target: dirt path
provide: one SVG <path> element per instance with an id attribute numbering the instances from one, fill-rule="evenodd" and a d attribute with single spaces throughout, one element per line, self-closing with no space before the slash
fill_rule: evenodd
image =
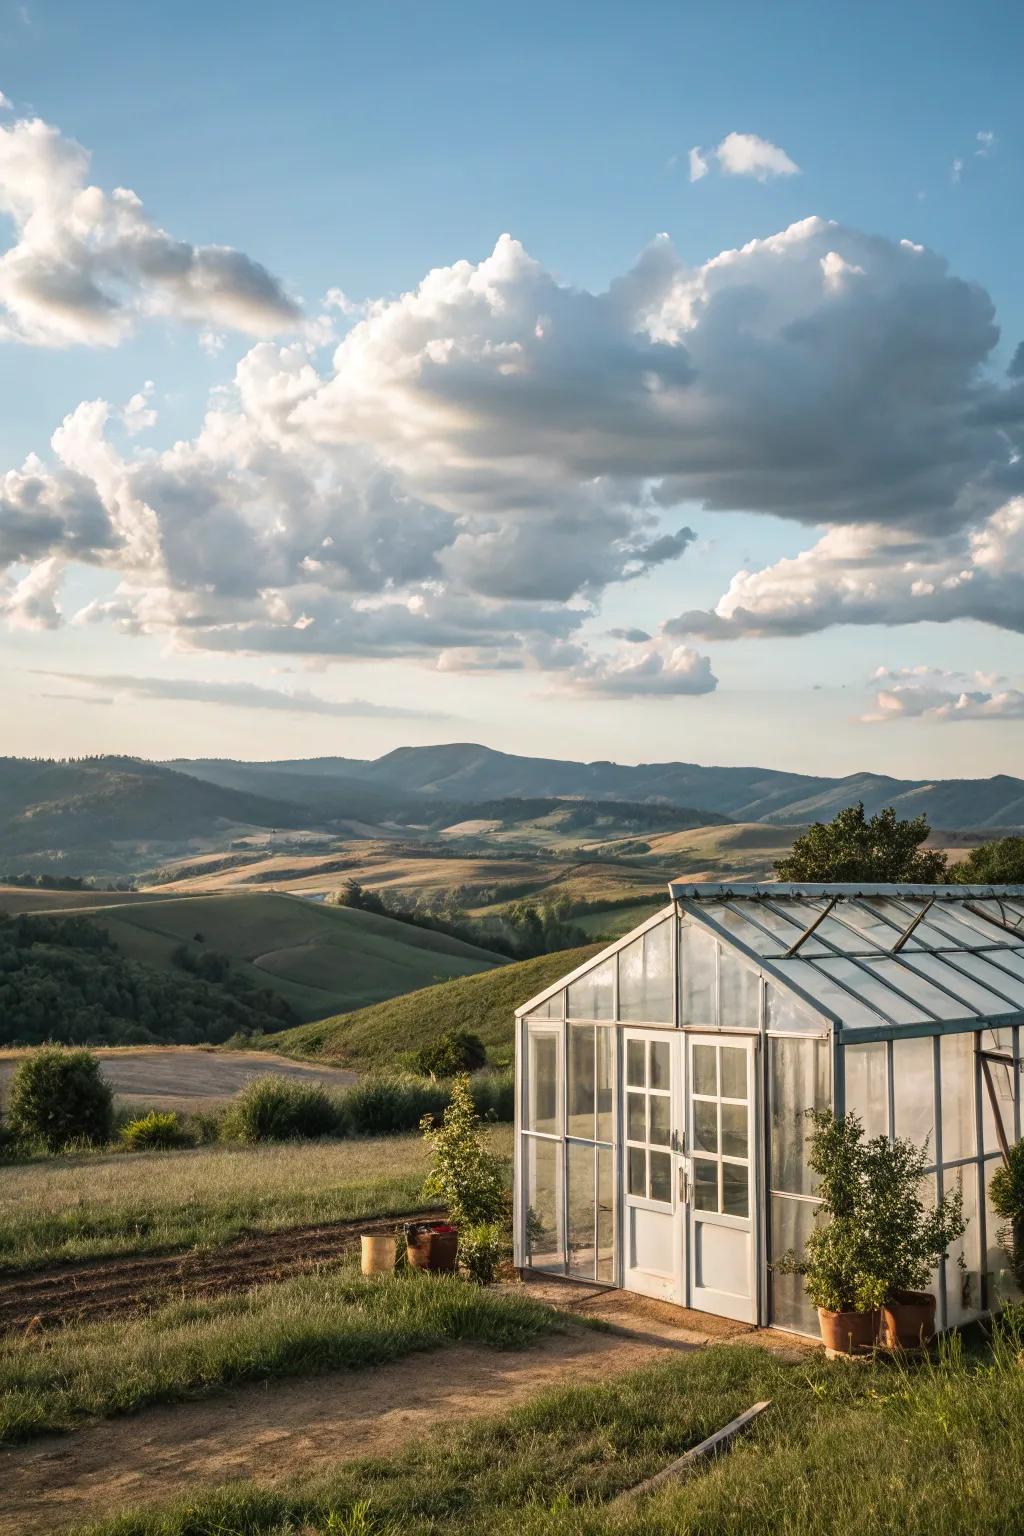
<path id="1" fill-rule="evenodd" d="M 294 1228 L 242 1239 L 211 1252 L 195 1251 L 135 1259 L 120 1257 L 74 1265 L 59 1265 L 40 1271 L 0 1272 L 0 1333 L 27 1327 L 42 1327 L 133 1312 L 186 1290 L 191 1295 L 227 1292 L 281 1279 L 322 1264 L 338 1261 L 358 1251 L 360 1232 L 393 1232 L 403 1219 L 394 1216 L 377 1220 L 363 1218 L 341 1223 Z"/>
<path id="2" fill-rule="evenodd" d="M 364 1372 L 347 1372 L 231 1390 L 199 1403 L 149 1409 L 136 1415 L 0 1452 L 0 1536 L 37 1536 L 75 1522 L 112 1515 L 125 1506 L 166 1500 L 201 1486 L 244 1477 L 265 1484 L 312 1473 L 344 1460 L 392 1453 L 435 1427 L 501 1412 L 549 1387 L 595 1381 L 642 1366 L 673 1351 L 697 1348 L 695 1336 L 649 1323 L 633 1334 L 603 1333 L 576 1326 L 523 1352 L 498 1352 L 461 1345 Z"/>

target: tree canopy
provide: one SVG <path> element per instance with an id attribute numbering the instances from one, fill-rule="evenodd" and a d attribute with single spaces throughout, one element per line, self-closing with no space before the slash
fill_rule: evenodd
<path id="1" fill-rule="evenodd" d="M 900 820 L 892 806 L 867 819 L 862 801 L 841 811 L 830 823 L 815 822 L 801 837 L 797 838 L 789 855 L 774 864 L 777 877 L 783 881 L 896 883 L 902 881 L 925 884 L 944 883 L 947 879 L 946 855 L 938 850 L 926 850 L 922 847 L 931 831 L 925 816 Z"/>
<path id="2" fill-rule="evenodd" d="M 1024 884 L 1024 836 L 1008 836 L 1001 839 L 978 846 L 952 871 L 952 877 L 957 883 L 972 884 Z"/>

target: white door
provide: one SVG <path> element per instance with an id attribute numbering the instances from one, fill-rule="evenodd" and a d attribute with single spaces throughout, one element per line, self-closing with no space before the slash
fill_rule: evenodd
<path id="1" fill-rule="evenodd" d="M 755 1214 L 756 1186 L 753 1157 L 755 1141 L 754 1040 L 735 1037 L 687 1035 L 688 1258 L 690 1306 L 753 1324 L 758 1319 L 755 1256 Z"/>
<path id="2" fill-rule="evenodd" d="M 673 1032 L 624 1030 L 624 1287 L 665 1300 L 683 1302 L 682 1223 L 679 1195 L 679 1127 L 681 1123 L 681 1038 Z"/>

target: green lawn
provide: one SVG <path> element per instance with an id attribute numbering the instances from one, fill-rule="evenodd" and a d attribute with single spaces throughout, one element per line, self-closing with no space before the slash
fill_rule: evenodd
<path id="1" fill-rule="evenodd" d="M 492 1065 L 506 1065 L 512 1061 L 514 1010 L 598 952 L 602 946 L 597 944 L 509 964 L 499 969 L 411 993 L 374 1006 L 277 1033 L 262 1040 L 263 1048 L 294 1056 L 309 1056 L 358 1068 L 394 1067 L 404 1055 L 454 1027 L 467 1029 L 483 1038 Z"/>
<path id="2" fill-rule="evenodd" d="M 138 1318 L 77 1325 L 0 1340 L 0 1445 L 48 1432 L 72 1429 L 86 1421 L 133 1411 L 147 1404 L 192 1398 L 235 1383 L 315 1373 L 339 1368 L 367 1369 L 409 1354 L 459 1341 L 504 1348 L 523 1347 L 559 1326 L 558 1315 L 524 1295 L 507 1295 L 482 1289 L 456 1277 L 422 1276 L 412 1272 L 367 1282 L 349 1265 L 346 1269 L 317 1272 L 217 1298 L 172 1301 Z"/>
<path id="3" fill-rule="evenodd" d="M 1024 1339 L 1018 1322 L 994 1353 L 967 1359 L 956 1350 L 925 1368 L 829 1362 L 820 1354 L 787 1364 L 760 1348 L 721 1345 L 594 1387 L 565 1387 L 499 1418 L 417 1440 L 396 1457 L 342 1466 L 326 1479 L 263 1490 L 244 1483 L 153 1512 L 143 1510 L 88 1527 L 89 1536 L 465 1536 L 472 1531 L 504 1536 L 984 1536 L 1004 1536 L 1024 1527 L 1024 1371 L 1018 1361 Z M 773 1403 L 748 1436 L 707 1469 L 636 1504 L 612 1505 L 615 1496 L 655 1472 L 759 1399 Z"/>
<path id="4" fill-rule="evenodd" d="M 44 1265 L 56 1261 L 155 1252 L 195 1246 L 217 1246 L 250 1231 L 265 1232 L 318 1223 L 413 1212 L 426 1207 L 422 1191 L 428 1156 L 419 1134 L 371 1139 L 253 1146 L 228 1144 L 145 1154 L 85 1154 L 43 1159 L 0 1169 L 0 1269 Z M 490 1133 L 497 1150 L 511 1153 L 511 1128 L 497 1126 Z"/>

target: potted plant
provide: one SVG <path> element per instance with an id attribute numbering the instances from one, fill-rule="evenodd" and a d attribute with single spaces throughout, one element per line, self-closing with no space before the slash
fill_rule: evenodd
<path id="1" fill-rule="evenodd" d="M 432 1166 L 424 1186 L 424 1197 L 442 1201 L 450 1218 L 447 1223 L 414 1226 L 407 1248 L 409 1263 L 417 1268 L 455 1268 L 461 1233 L 465 1245 L 460 1256 L 471 1277 L 487 1284 L 494 1275 L 508 1218 L 508 1200 L 504 1164 L 490 1152 L 475 1106 L 469 1074 L 459 1074 L 452 1083 L 451 1096 L 439 1127 L 429 1115 L 420 1124 L 432 1154 Z"/>
<path id="2" fill-rule="evenodd" d="M 989 1189 L 992 1208 L 1005 1224 L 998 1232 L 998 1241 L 1006 1254 L 1018 1289 L 1024 1292 L 1024 1139 L 1015 1143 L 1010 1149 L 1007 1162 L 1001 1165 L 992 1176 Z"/>

